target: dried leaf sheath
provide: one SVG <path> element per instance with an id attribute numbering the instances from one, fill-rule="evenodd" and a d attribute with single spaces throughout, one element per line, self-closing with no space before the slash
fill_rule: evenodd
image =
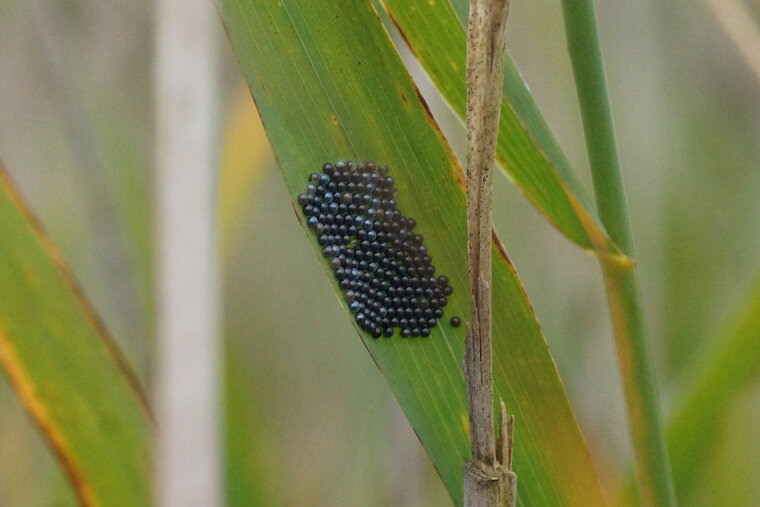
<path id="1" fill-rule="evenodd" d="M 505 32 L 509 3 L 505 1 L 492 1 L 474 0 L 471 4 L 470 22 L 468 32 L 467 83 L 468 87 L 467 126 L 467 190 L 469 274 L 470 280 L 472 321 L 466 347 L 466 365 L 468 373 L 473 460 L 489 465 L 494 464 L 495 448 L 493 436 L 491 333 L 491 290 L 492 184 L 501 95 L 501 79 L 504 64 Z"/>

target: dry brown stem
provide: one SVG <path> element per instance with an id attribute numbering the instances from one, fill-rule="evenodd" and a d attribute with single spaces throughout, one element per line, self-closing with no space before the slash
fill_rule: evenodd
<path id="1" fill-rule="evenodd" d="M 492 301 L 491 289 L 492 271 L 492 183 L 502 90 L 505 44 L 505 32 L 510 0 L 471 0 L 467 40 L 467 181 L 468 247 L 472 321 L 467 327 L 465 354 L 465 374 L 467 386 L 472 446 L 472 460 L 465 463 L 464 478 L 464 505 L 471 507 L 514 506 L 516 478 L 511 469 L 512 419 L 507 417 L 503 401 L 500 424 L 501 434 L 498 449 L 494 438 L 491 329 Z"/>

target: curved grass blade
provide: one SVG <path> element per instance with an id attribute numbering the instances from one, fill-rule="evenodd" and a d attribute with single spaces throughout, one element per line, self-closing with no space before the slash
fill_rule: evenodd
<path id="1" fill-rule="evenodd" d="M 624 263 L 630 263 L 611 242 L 595 213 L 595 208 L 584 191 L 564 154 L 552 134 L 530 92 L 511 58 L 507 55 L 497 148 L 497 162 L 504 173 L 545 217 L 568 238 L 583 248 L 601 255 L 611 256 Z M 432 2 L 421 0 L 382 0 L 390 16 L 409 46 L 436 86 L 455 112 L 463 119 L 466 111 L 465 69 L 467 8 L 467 0 L 447 0 Z"/>
<path id="2" fill-rule="evenodd" d="M 722 334 L 712 350 L 694 366 L 692 380 L 666 430 L 667 443 L 673 469 L 674 484 L 678 498 L 683 502 L 687 501 L 696 482 L 705 479 L 699 475 L 704 471 L 703 463 L 705 456 L 710 454 L 710 444 L 716 440 L 734 397 L 747 387 L 760 374 L 760 283 L 757 283 L 746 306 Z"/>
<path id="3" fill-rule="evenodd" d="M 689 502 L 697 484 L 703 481 L 707 468 L 704 464 L 710 458 L 734 399 L 755 380 L 760 372 L 760 281 L 757 281 L 744 307 L 716 339 L 712 348 L 692 365 L 689 379 L 680 391 L 678 407 L 666 427 L 666 442 L 672 466 L 674 484 L 679 502 Z M 637 504 L 634 478 L 629 476 L 622 492 L 621 503 L 632 505 Z"/>
<path id="4" fill-rule="evenodd" d="M 397 184 L 399 209 L 415 218 L 439 272 L 447 275 L 455 289 L 446 309 L 447 317 L 458 314 L 466 320 L 468 309 L 465 197 L 461 182 L 461 168 L 420 97 L 369 0 L 311 1 L 221 0 L 221 13 L 230 39 L 259 110 L 292 200 L 303 190 L 309 175 L 325 162 L 342 158 L 370 160 L 389 165 Z M 496 391 L 516 417 L 515 469 L 520 477 L 520 505 L 603 505 L 603 500 L 596 474 L 544 339 L 521 284 L 504 251 L 497 242 L 494 266 L 494 374 Z M 456 504 L 462 504 L 462 464 L 469 455 L 468 420 L 462 367 L 464 328 L 455 329 L 442 321 L 428 339 L 375 339 L 357 331 L 420 438 Z M 311 233 L 307 234 L 316 252 L 321 250 Z"/>
<path id="5" fill-rule="evenodd" d="M 105 329 L 81 294 L 56 249 L 37 223 L 0 166 L 0 288 L 0 364 L 23 403 L 65 470 L 82 505 L 104 505 L 143 506 L 150 502 L 149 465 L 150 417 L 145 399 L 134 376 Z"/>

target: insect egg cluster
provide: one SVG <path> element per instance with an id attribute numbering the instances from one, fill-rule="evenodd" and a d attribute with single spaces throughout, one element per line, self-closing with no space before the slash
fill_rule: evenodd
<path id="1" fill-rule="evenodd" d="M 309 227 L 316 234 L 351 311 L 358 325 L 375 338 L 392 336 L 398 327 L 402 337 L 428 336 L 441 317 L 452 289 L 445 276 L 437 276 L 422 235 L 415 233 L 416 220 L 403 215 L 397 207 L 395 181 L 388 173 L 387 166 L 364 163 L 339 161 L 324 164 L 321 173 L 311 173 L 305 192 L 297 197 Z"/>

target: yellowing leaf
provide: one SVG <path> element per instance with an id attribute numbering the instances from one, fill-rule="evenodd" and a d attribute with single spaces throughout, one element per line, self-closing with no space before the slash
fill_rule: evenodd
<path id="1" fill-rule="evenodd" d="M 64 468 L 82 504 L 90 506 L 101 505 L 142 506 L 150 504 L 149 471 L 150 419 L 145 399 L 135 377 L 114 343 L 73 280 L 58 251 L 33 217 L 0 166 L 0 324 L 0 365 L 26 408 Z"/>

